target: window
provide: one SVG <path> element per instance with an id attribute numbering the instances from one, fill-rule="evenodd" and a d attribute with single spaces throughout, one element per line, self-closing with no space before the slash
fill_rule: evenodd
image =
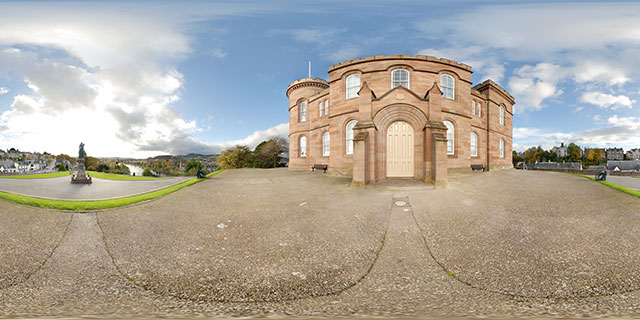
<path id="1" fill-rule="evenodd" d="M 499 114 L 500 124 L 503 125 L 504 125 L 504 107 L 501 105 L 499 109 Z"/>
<path id="2" fill-rule="evenodd" d="M 300 148 L 300 157 L 306 157 L 306 138 L 305 136 L 301 136 L 300 139 L 300 144 L 299 142 Z"/>
<path id="3" fill-rule="evenodd" d="M 475 101 L 472 100 L 472 115 L 475 115 L 476 104 Z"/>
<path id="4" fill-rule="evenodd" d="M 319 108 L 318 106 L 319 112 L 319 117 L 322 117 L 323 109 L 323 104 L 321 100 L 319 103 Z"/>
<path id="5" fill-rule="evenodd" d="M 325 114 L 326 115 L 328 115 L 329 111 L 329 100 L 325 100 L 324 104 Z"/>
<path id="6" fill-rule="evenodd" d="M 501 137 L 499 145 L 500 158 L 504 158 L 504 141 Z"/>
<path id="7" fill-rule="evenodd" d="M 477 134 L 473 132 L 471 132 L 470 139 L 470 150 L 471 156 L 477 156 Z"/>
<path id="8" fill-rule="evenodd" d="M 302 122 L 306 121 L 306 109 L 307 103 L 304 101 L 300 103 L 299 117 L 299 121 Z"/>
<path id="9" fill-rule="evenodd" d="M 478 117 L 482 117 L 481 109 L 481 105 L 479 102 L 477 105 Z"/>
<path id="10" fill-rule="evenodd" d="M 443 94 L 442 96 L 446 98 L 453 99 L 454 99 L 455 95 L 455 85 L 454 78 L 451 76 L 447 74 L 442 74 L 440 77 L 440 83 Z"/>
<path id="11" fill-rule="evenodd" d="M 325 132 L 322 137 L 322 155 L 325 156 L 329 156 L 330 152 L 330 136 L 329 132 Z"/>
<path id="12" fill-rule="evenodd" d="M 352 74 L 346 78 L 346 99 L 349 99 L 357 97 L 360 86 L 360 75 L 358 74 Z"/>
<path id="13" fill-rule="evenodd" d="M 353 154 L 354 145 L 353 141 L 354 135 L 353 127 L 358 123 L 357 122 L 356 120 L 351 120 L 353 121 L 348 122 L 346 126 L 346 154 Z"/>
<path id="14" fill-rule="evenodd" d="M 455 129 L 453 123 L 449 121 L 443 121 L 443 122 L 447 128 L 447 135 L 446 133 L 447 141 L 447 154 L 451 155 L 454 154 L 455 136 Z"/>
<path id="15" fill-rule="evenodd" d="M 407 70 L 403 69 L 397 69 L 392 71 L 391 79 L 392 81 L 391 88 L 394 88 L 400 85 L 406 87 L 404 88 L 409 88 L 409 73 Z"/>

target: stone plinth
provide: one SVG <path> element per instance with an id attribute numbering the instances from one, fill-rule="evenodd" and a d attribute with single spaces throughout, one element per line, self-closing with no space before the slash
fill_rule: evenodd
<path id="1" fill-rule="evenodd" d="M 74 184 L 91 184 L 92 182 L 92 178 L 83 170 L 79 170 L 79 171 L 73 174 L 71 178 L 71 183 Z"/>

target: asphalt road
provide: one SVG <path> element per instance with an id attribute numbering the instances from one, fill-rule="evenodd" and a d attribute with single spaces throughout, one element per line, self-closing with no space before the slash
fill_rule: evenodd
<path id="1" fill-rule="evenodd" d="M 640 200 L 584 178 L 550 172 L 528 171 L 495 171 L 452 178 L 447 190 L 390 191 L 351 189 L 348 180 L 329 177 L 321 173 L 245 169 L 228 171 L 149 203 L 92 213 L 71 213 L 29 208 L 0 200 L 0 316 L 13 317 L 91 316 L 134 317 L 251 316 L 288 317 L 328 316 L 493 317 L 574 317 L 597 316 L 639 317 L 640 309 Z"/>
<path id="2" fill-rule="evenodd" d="M 640 190 L 640 177 L 615 176 L 607 175 L 606 180 L 619 185 L 633 189 L 638 190 Z"/>
<path id="3" fill-rule="evenodd" d="M 189 179 L 189 177 L 180 177 L 152 180 L 110 180 L 94 178 L 92 176 L 93 184 L 70 184 L 71 176 L 62 177 L 37 179 L 0 179 L 0 191 L 25 195 L 41 198 L 68 200 L 98 200 L 118 198 L 150 192 L 159 189 L 174 185 Z"/>

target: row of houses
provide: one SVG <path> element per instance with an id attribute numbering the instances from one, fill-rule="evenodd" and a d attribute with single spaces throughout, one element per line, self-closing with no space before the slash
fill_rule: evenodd
<path id="1" fill-rule="evenodd" d="M 45 170 L 52 170 L 58 167 L 58 165 L 64 165 L 68 168 L 72 167 L 71 166 L 71 162 L 67 160 L 61 159 L 56 160 L 25 160 L 21 161 L 5 160 L 0 160 L 0 174 L 9 174 L 22 173 Z"/>
<path id="2" fill-rule="evenodd" d="M 640 160 L 640 148 L 636 148 L 629 150 L 625 153 L 623 148 L 584 148 L 584 150 L 580 147 L 580 153 L 581 157 L 585 158 L 589 155 L 592 150 L 600 150 L 601 160 L 606 160 L 610 161 L 615 160 Z M 551 150 L 557 157 L 562 158 L 569 156 L 568 150 L 568 146 L 563 143 L 559 146 L 554 146 Z"/>
<path id="3" fill-rule="evenodd" d="M 640 172 L 640 160 L 613 160 L 609 161 L 608 160 L 606 165 L 601 165 L 589 166 L 583 169 L 592 170 L 606 170 L 620 172 Z M 581 162 L 538 162 L 536 163 L 519 163 L 515 168 L 522 169 L 554 169 L 577 170 L 582 170 L 583 168 Z"/>

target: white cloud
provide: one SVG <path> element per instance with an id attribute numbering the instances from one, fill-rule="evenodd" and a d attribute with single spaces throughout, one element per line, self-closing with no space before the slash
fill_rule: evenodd
<path id="1" fill-rule="evenodd" d="M 9 89 L 5 87 L 0 87 L 0 95 L 1 95 L 5 94 L 9 92 Z"/>
<path id="2" fill-rule="evenodd" d="M 153 6 L 125 3 L 114 6 L 107 3 L 85 4 L 40 3 L 36 6 L 17 3 L 4 3 L 0 12 L 0 76 L 9 77 L 18 75 L 33 92 L 15 96 L 10 109 L 0 116 L 0 145 L 17 147 L 21 149 L 72 153 L 79 142 L 83 140 L 92 156 L 148 156 L 175 151 L 186 152 L 212 146 L 194 138 L 193 134 L 200 131 L 195 120 L 186 119 L 171 105 L 179 100 L 185 78 L 174 66 L 192 52 L 191 39 L 186 30 L 191 23 L 228 15 L 256 12 L 267 10 L 263 4 L 213 6 L 201 4 Z"/>
<path id="3" fill-rule="evenodd" d="M 623 44 L 640 45 L 640 3 L 617 3 L 613 5 L 606 3 L 541 3 L 529 4 L 481 6 L 462 11 L 444 20 L 425 20 L 418 24 L 418 28 L 430 37 L 440 39 L 443 35 L 462 43 L 476 44 L 485 47 L 510 49 L 509 54 L 518 54 L 517 59 L 538 59 L 544 55 L 566 50 L 600 50 L 611 45 Z M 477 21 L 479 17 L 495 17 L 483 20 L 481 28 L 477 23 L 459 23 L 463 21 L 468 22 Z"/>
<path id="4" fill-rule="evenodd" d="M 474 72 L 478 72 L 483 75 L 481 80 L 481 82 L 487 79 L 490 79 L 499 84 L 503 80 L 506 69 L 503 64 L 498 62 L 495 57 L 493 57 L 487 53 L 487 48 L 482 46 L 462 46 L 460 47 L 450 47 L 438 49 L 425 49 L 421 50 L 416 54 L 423 55 L 434 56 L 440 58 L 450 59 L 472 66 Z"/>
<path id="5" fill-rule="evenodd" d="M 616 96 L 599 92 L 589 92 L 584 94 L 580 97 L 580 101 L 594 105 L 595 105 L 602 109 L 607 109 L 609 108 L 613 110 L 620 108 L 632 108 L 632 106 L 635 101 L 626 96 L 622 95 Z"/>
<path id="6" fill-rule="evenodd" d="M 225 58 L 226 57 L 228 53 L 227 52 L 223 52 L 221 49 L 217 48 L 211 50 L 210 54 L 214 57 L 221 59 Z"/>
<path id="7" fill-rule="evenodd" d="M 630 81 L 623 69 L 612 66 L 612 62 L 604 62 L 598 63 L 582 61 L 574 67 L 574 75 L 573 77 L 574 81 L 581 83 L 590 82 L 603 82 L 612 85 L 621 85 Z"/>
<path id="8" fill-rule="evenodd" d="M 612 115 L 614 116 L 609 117 L 607 121 L 610 124 L 614 126 L 627 128 L 628 129 L 632 131 L 637 130 L 635 131 L 640 130 L 640 118 L 638 117 L 619 117 L 616 115 Z"/>
<path id="9" fill-rule="evenodd" d="M 562 94 L 562 90 L 557 87 L 558 84 L 567 72 L 560 66 L 547 63 L 540 63 L 534 66 L 528 65 L 523 66 L 515 71 L 515 76 L 510 78 L 508 85 L 511 92 L 516 96 L 517 102 L 515 110 L 518 112 L 529 109 L 539 110 L 544 107 L 542 104 L 544 100 Z"/>
<path id="10" fill-rule="evenodd" d="M 535 128 L 514 128 L 514 145 L 525 146 L 536 146 L 540 145 L 547 149 L 562 142 L 566 143 L 573 142 L 579 145 L 586 146 L 614 146 L 626 148 L 636 148 L 640 143 L 640 117 L 621 117 L 614 115 L 607 119 L 608 126 L 591 129 L 581 132 L 546 132 L 543 130 Z M 516 149 L 521 151 L 525 149 Z"/>
<path id="11" fill-rule="evenodd" d="M 545 79 L 535 75 L 525 76 L 516 73 L 508 82 L 517 102 L 516 110 L 541 110 L 546 100 L 561 95 L 564 81 L 571 81 L 588 87 L 599 86 L 621 86 L 631 82 L 634 75 L 640 73 L 640 64 L 637 57 L 640 53 L 640 3 L 579 3 L 533 3 L 525 4 L 493 5 L 472 7 L 449 16 L 423 20 L 415 25 L 423 36 L 446 43 L 447 48 L 436 50 L 423 50 L 422 53 L 455 59 L 470 65 L 484 76 L 499 78 L 505 62 L 511 63 L 532 62 L 556 66 L 561 76 L 555 79 Z M 476 21 L 478 17 L 492 17 L 483 22 L 481 27 L 474 23 L 460 23 L 460 21 Z"/>
<path id="12" fill-rule="evenodd" d="M 597 122 L 601 120 L 601 116 L 599 115 L 595 115 L 594 117 L 593 115 L 593 120 Z"/>
<path id="13" fill-rule="evenodd" d="M 541 134 L 541 130 L 536 128 L 530 128 L 523 127 L 519 128 L 513 128 L 513 138 L 516 139 L 521 139 L 530 137 L 534 136 L 538 136 Z"/>

